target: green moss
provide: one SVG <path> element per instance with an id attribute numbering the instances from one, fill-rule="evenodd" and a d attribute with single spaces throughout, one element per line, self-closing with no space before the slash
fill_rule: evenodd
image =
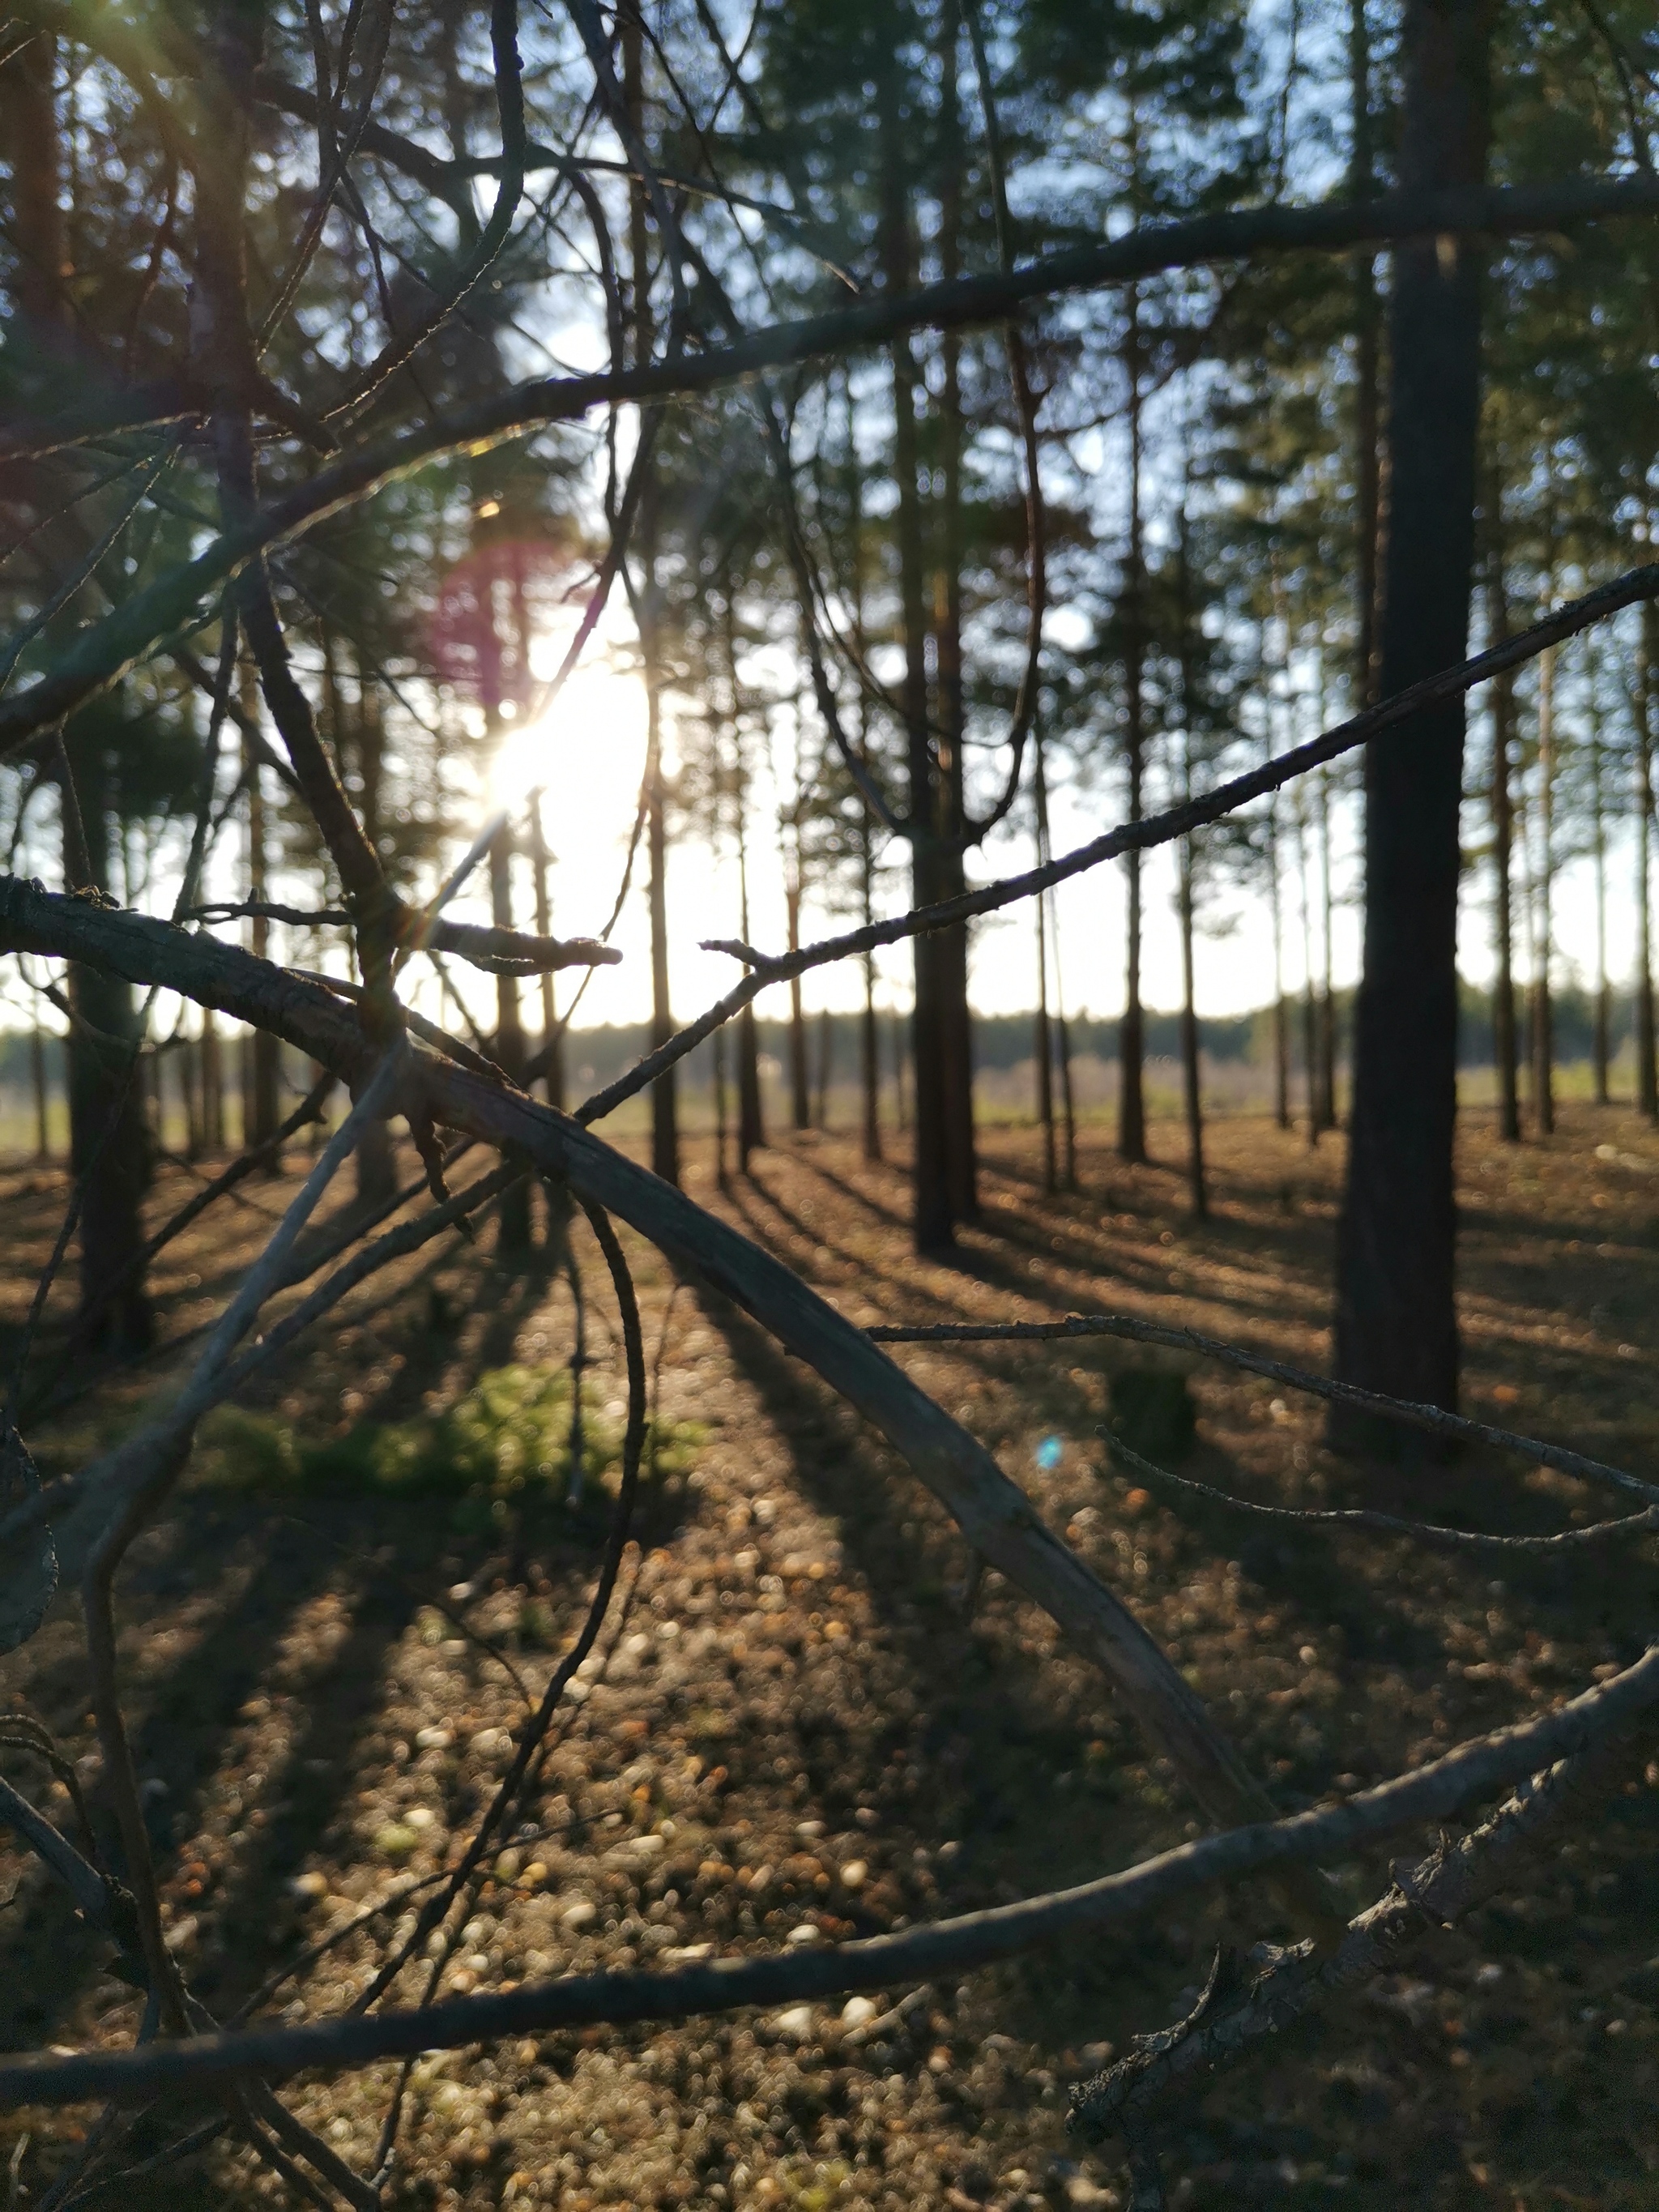
<path id="1" fill-rule="evenodd" d="M 450 1499 L 460 1526 L 481 1528 L 535 1501 L 562 1499 L 568 1492 L 572 1469 L 571 1379 L 568 1370 L 512 1365 L 484 1371 L 466 1394 L 442 1413 L 392 1423 L 362 1420 L 340 1436 L 307 1442 L 293 1425 L 237 1408 L 222 1408 L 204 1425 L 196 1480 L 236 1489 Z M 683 1475 L 707 1437 L 701 1424 L 656 1423 L 647 1435 L 641 1469 L 648 1479 Z M 623 1425 L 605 1419 L 583 1395 L 580 1454 L 585 1477 L 592 1485 L 621 1463 Z"/>

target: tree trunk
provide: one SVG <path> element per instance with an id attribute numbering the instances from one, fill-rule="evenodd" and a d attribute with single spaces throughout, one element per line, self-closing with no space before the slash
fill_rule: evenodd
<path id="1" fill-rule="evenodd" d="M 917 374 L 908 340 L 901 337 L 891 348 L 901 622 L 904 656 L 901 702 L 905 730 L 914 902 L 927 905 L 945 895 L 941 854 L 941 796 L 929 723 L 923 534 L 918 473 Z M 947 983 L 943 933 L 921 933 L 913 939 L 914 996 L 912 1019 L 915 1093 L 912 1224 L 916 1249 L 923 1252 L 949 1249 L 954 1241 L 950 1136 L 949 1051 L 945 1011 Z M 881 251 L 884 288 L 898 295 L 909 290 L 913 274 L 904 130 L 896 56 L 886 62 L 878 77 L 878 115 L 882 160 Z"/>
<path id="2" fill-rule="evenodd" d="M 1455 1229 L 1453 1156 L 1457 1020 L 1455 938 L 1464 706 L 1461 697 L 1422 713 L 1367 750 L 1364 956 L 1356 1012 L 1352 1141 L 1338 1250 L 1335 1368 L 1341 1380 L 1419 1401 L 1455 1408 L 1459 1358 L 1454 1293 Z M 1380 640 L 1379 690 L 1384 698 L 1465 656 L 1468 628 L 1480 357 L 1479 246 L 1443 238 L 1404 242 L 1396 252 L 1391 307 L 1389 514 Z M 1398 182 L 1407 191 L 1482 182 L 1487 165 L 1490 21 L 1486 0 L 1406 0 L 1402 39 L 1402 137 Z M 1331 1422 L 1333 1437 L 1398 1451 L 1402 1432 L 1344 1416 Z"/>
<path id="3" fill-rule="evenodd" d="M 666 908 L 666 793 L 661 747 L 661 674 L 658 633 L 657 530 L 658 490 L 653 468 L 644 484 L 635 534 L 641 571 L 640 640 L 647 700 L 647 828 L 652 985 L 651 1049 L 660 1048 L 673 1033 Z M 646 185 L 635 177 L 629 185 L 630 276 L 635 365 L 648 364 L 653 349 Z M 651 1085 L 653 1171 L 671 1184 L 679 1182 L 677 1069 L 671 1065 Z M 644 45 L 641 9 L 635 4 L 619 11 L 625 100 L 633 129 L 642 137 L 644 130 Z"/>
<path id="4" fill-rule="evenodd" d="M 1296 793 L 1298 896 L 1304 976 L 1302 1000 L 1303 1055 L 1310 1147 L 1316 1147 L 1323 1124 L 1320 1104 L 1320 1063 L 1316 973 L 1312 928 L 1312 899 L 1310 877 L 1309 830 L 1304 797 L 1299 787 Z"/>
<path id="5" fill-rule="evenodd" d="M 1278 796 L 1275 793 L 1269 799 L 1267 849 L 1273 959 L 1272 1043 L 1273 1077 L 1274 1119 L 1279 1129 L 1290 1129 L 1288 1015 L 1283 977 L 1283 900 L 1278 829 Z"/>
<path id="6" fill-rule="evenodd" d="M 1534 1111 L 1539 1135 L 1546 1138 L 1554 1133 L 1553 998 L 1552 994 L 1554 782 L 1555 774 L 1554 713 L 1554 649 L 1550 647 L 1540 655 L 1539 665 L 1539 859 L 1531 1028 Z"/>
<path id="7" fill-rule="evenodd" d="M 62 151 L 55 100 L 58 45 L 53 32 L 43 29 L 25 39 L 0 69 L 0 137 L 3 137 L 10 173 L 9 242 L 16 258 L 10 286 L 31 343 L 44 364 L 64 350 L 70 324 L 70 267 L 61 193 Z"/>
<path id="8" fill-rule="evenodd" d="M 38 1019 L 31 1029 L 30 1063 L 36 1127 L 36 1158 L 43 1164 L 52 1158 L 50 1102 L 44 1034 Z"/>
<path id="9" fill-rule="evenodd" d="M 1036 902 L 1037 1001 L 1034 1026 L 1033 1049 L 1038 1122 L 1042 1132 L 1043 1157 L 1043 1189 L 1051 1195 L 1058 1189 L 1058 1164 L 1054 1088 L 1053 1050 L 1048 1005 L 1047 947 L 1047 901 L 1040 895 Z"/>
<path id="10" fill-rule="evenodd" d="M 738 1169 L 741 1175 L 749 1175 L 751 1152 L 764 1147 L 765 1139 L 758 1062 L 757 1027 L 752 1000 L 742 1007 L 738 1017 Z M 749 941 L 750 919 L 746 868 L 746 812 L 742 768 L 739 763 L 738 783 L 737 832 L 740 901 L 740 934 L 745 942 Z"/>
<path id="11" fill-rule="evenodd" d="M 254 1030 L 247 1047 L 244 1103 L 244 1145 L 261 1145 L 269 1141 L 280 1126 L 280 1039 L 271 1031 Z M 247 789 L 247 890 L 250 900 L 264 902 L 269 895 L 267 827 L 262 766 L 249 741 L 244 740 L 244 769 Z M 258 718 L 260 697 L 257 672 L 252 660 L 244 657 L 240 668 L 242 708 L 250 719 Z M 270 958 L 270 922 L 257 914 L 250 920 L 250 949 L 257 958 Z M 279 1172 L 280 1158 L 274 1153 L 264 1164 L 264 1173 Z"/>
<path id="12" fill-rule="evenodd" d="M 1599 698 L 1593 671 L 1590 709 L 1590 754 L 1596 939 L 1596 979 L 1593 1017 L 1592 1060 L 1595 1103 L 1604 1107 L 1610 1103 L 1610 1060 L 1611 995 L 1607 959 L 1607 848 L 1603 750 Z"/>
<path id="13" fill-rule="evenodd" d="M 833 1016 L 826 1006 L 820 1010 L 818 1042 L 819 1045 L 813 1121 L 817 1129 L 826 1130 L 828 1126 L 829 1094 L 831 1082 L 834 1051 Z"/>
<path id="14" fill-rule="evenodd" d="M 711 1038 L 713 1097 L 714 1127 L 715 1182 L 720 1190 L 727 1188 L 727 1139 L 728 1120 L 725 1053 L 726 1029 L 724 1025 L 715 1029 Z"/>
<path id="15" fill-rule="evenodd" d="M 151 1179 L 153 1156 L 137 1067 L 140 1035 L 132 988 L 124 979 L 76 963 L 68 972 L 69 996 L 76 1019 L 66 1042 L 69 1074 L 71 1172 L 82 1181 L 80 1309 L 76 1334 L 83 1344 L 130 1355 L 147 1349 L 153 1339 L 153 1317 L 143 1275 L 136 1267 L 143 1245 L 142 1205 Z M 72 888 L 111 889 L 111 785 L 109 757 L 101 737 L 76 732 L 72 723 L 65 737 L 66 883 Z"/>
<path id="16" fill-rule="evenodd" d="M 943 375 L 939 414 L 941 489 L 935 610 L 941 833 L 939 896 L 956 897 L 965 887 L 965 702 L 963 652 L 963 404 L 960 336 L 948 329 L 941 339 Z M 972 1017 L 969 996 L 969 930 L 963 923 L 940 933 L 939 953 L 945 1073 L 947 1171 L 951 1212 L 955 1224 L 972 1223 L 978 1216 Z M 937 237 L 940 279 L 948 283 L 961 274 L 964 146 L 958 92 L 960 13 L 957 0 L 943 0 L 939 34 L 939 215 Z"/>
<path id="17" fill-rule="evenodd" d="M 876 969 L 873 951 L 866 953 L 863 959 L 864 999 L 860 1027 L 860 1074 L 863 1109 L 862 1117 L 863 1155 L 867 1163 L 881 1159 L 879 1019 L 876 1005 Z M 867 817 L 864 823 L 860 850 L 864 921 L 867 927 L 873 921 L 873 870 Z"/>
<path id="18" fill-rule="evenodd" d="M 1637 861 L 1638 957 L 1634 995 L 1638 1108 L 1647 1119 L 1659 1121 L 1659 1041 L 1656 1036 L 1651 917 L 1651 848 L 1654 809 L 1652 758 L 1656 702 L 1656 659 L 1659 657 L 1659 621 L 1650 603 L 1644 603 L 1641 612 L 1635 805 Z"/>
<path id="19" fill-rule="evenodd" d="M 797 975 L 790 979 L 789 1054 L 790 1058 L 792 1121 L 796 1132 L 805 1132 L 811 1124 L 808 1047 L 800 978 Z M 787 945 L 790 951 L 799 951 L 801 890 L 798 878 L 786 880 Z"/>
<path id="20" fill-rule="evenodd" d="M 1321 998 L 1321 1068 L 1322 1128 L 1334 1129 L 1338 1125 L 1336 1073 L 1337 1027 L 1334 975 L 1332 852 L 1330 808 L 1330 771 L 1323 766 L 1319 772 L 1322 975 Z"/>
<path id="21" fill-rule="evenodd" d="M 515 1085 L 521 1084 L 526 1057 L 517 977 L 506 975 L 496 975 L 496 1023 L 493 1043 L 494 1057 L 507 1077 Z M 498 1255 L 520 1261 L 532 1249 L 531 1180 L 524 1177 L 502 1192 L 498 1208 Z M 514 841 L 510 827 L 504 824 L 490 842 L 488 857 L 492 921 L 497 927 L 510 928 L 514 925 L 512 874 Z"/>
<path id="22" fill-rule="evenodd" d="M 1510 757 L 1514 724 L 1513 678 L 1504 674 L 1494 682 L 1491 699 L 1492 738 L 1491 810 L 1493 829 L 1495 981 L 1493 998 L 1493 1043 L 1499 1137 L 1516 1143 L 1521 1136 L 1516 1059 L 1516 1025 L 1513 960 L 1513 815 Z M 1496 646 L 1509 635 L 1507 588 L 1505 584 L 1501 478 L 1494 465 L 1488 493 L 1487 628 L 1489 642 Z"/>
<path id="23" fill-rule="evenodd" d="M 1141 817 L 1145 767 L 1143 556 L 1141 506 L 1141 407 L 1138 294 L 1133 285 L 1128 290 L 1129 325 L 1124 349 L 1129 399 L 1128 544 L 1124 578 L 1122 620 L 1125 666 L 1125 749 L 1127 779 L 1127 819 L 1134 822 Z M 1118 1152 L 1125 1162 L 1138 1163 L 1146 1160 L 1144 1088 L 1144 1018 L 1141 1002 L 1142 869 L 1140 852 L 1133 849 L 1127 856 L 1127 908 L 1125 1003 L 1119 1030 Z"/>
<path id="24" fill-rule="evenodd" d="M 1357 708 L 1364 709 L 1376 698 L 1376 616 L 1381 497 L 1379 416 L 1381 321 L 1374 255 L 1362 251 L 1353 261 L 1355 354 L 1354 439 L 1355 522 L 1355 640 L 1353 691 Z M 1358 202 L 1369 198 L 1375 191 L 1369 35 L 1364 0 L 1350 0 L 1351 149 L 1349 171 L 1349 196 Z"/>
<path id="25" fill-rule="evenodd" d="M 565 1111 L 567 1097 L 564 1041 L 557 1016 L 554 978 L 550 971 L 540 977 L 542 1034 L 539 1048 L 544 1057 L 544 1090 L 548 1103 L 560 1111 Z M 537 932 L 543 936 L 551 935 L 552 921 L 550 879 L 550 861 L 539 799 L 529 809 L 528 848 L 532 872 Z"/>
<path id="26" fill-rule="evenodd" d="M 210 1157 L 216 1157 L 224 1150 L 223 1082 L 221 1040 L 213 1008 L 204 1006 L 201 1011 L 200 1049 L 200 1094 L 204 1150 Z"/>

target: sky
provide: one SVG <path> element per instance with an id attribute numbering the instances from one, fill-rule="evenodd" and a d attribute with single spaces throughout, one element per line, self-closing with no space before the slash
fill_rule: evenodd
<path id="1" fill-rule="evenodd" d="M 502 797 L 517 795 L 538 775 L 553 787 L 543 802 L 558 934 L 596 933 L 616 898 L 636 802 L 647 732 L 643 687 L 624 666 L 606 667 L 605 651 L 571 682 L 546 722 L 508 739 L 496 787 Z M 668 882 L 673 1012 L 684 1021 L 729 988 L 739 972 L 729 957 L 699 950 L 699 939 L 740 934 L 736 859 L 682 836 L 670 853 Z M 1056 895 L 1061 981 L 1066 1011 L 1113 1014 L 1123 1003 L 1125 877 L 1121 862 L 1100 866 L 1062 886 Z M 1214 1018 L 1249 1012 L 1272 998 L 1273 966 L 1271 918 L 1264 892 L 1222 898 L 1223 933 L 1200 933 L 1196 957 L 1200 1012 Z M 1027 902 L 975 925 L 970 989 L 975 1008 L 988 1014 L 1025 1011 L 1036 1002 L 1034 909 Z M 650 1011 L 649 943 L 643 853 L 612 941 L 625 955 L 621 967 L 595 972 L 584 994 L 575 1024 L 641 1021 Z M 1145 861 L 1143 1000 L 1156 1007 L 1176 1006 L 1181 991 L 1173 853 L 1166 848 Z M 749 862 L 751 942 L 781 951 L 787 939 L 775 831 L 777 797 L 763 774 L 755 796 Z M 1357 980 L 1360 950 L 1357 806 L 1346 803 L 1333 810 L 1334 968 L 1339 987 Z M 1594 881 L 1587 861 L 1564 869 L 1557 897 L 1555 978 L 1561 984 L 1595 972 Z M 1053 843 L 1057 854 L 1097 836 L 1121 817 L 1114 788 L 1105 784 L 1086 792 L 1059 789 L 1051 802 Z M 1609 961 L 1616 984 L 1627 979 L 1635 939 L 1629 847 L 1620 839 L 1609 854 Z M 1490 978 L 1489 877 L 1479 867 L 1466 878 L 1460 929 L 1460 968 L 1476 983 Z M 850 961 L 808 975 L 803 988 L 807 1007 L 849 1011 L 862 1002 L 860 964 Z M 1283 919 L 1283 974 L 1288 989 L 1304 979 L 1302 919 L 1293 843 L 1288 845 Z M 995 839 L 974 860 L 974 881 L 1026 869 L 1035 858 L 1027 833 Z M 908 949 L 895 946 L 878 957 L 884 1003 L 908 1004 Z M 807 941 L 850 926 L 810 901 L 802 931 Z M 1316 968 L 1322 967 L 1316 872 L 1311 924 Z M 760 1001 L 762 1012 L 784 1012 L 787 992 L 781 986 Z M 896 868 L 888 876 L 885 911 L 898 910 L 901 878 Z M 568 974 L 558 979 L 562 1012 L 574 982 Z M 453 908 L 485 916 L 481 901 Z"/>

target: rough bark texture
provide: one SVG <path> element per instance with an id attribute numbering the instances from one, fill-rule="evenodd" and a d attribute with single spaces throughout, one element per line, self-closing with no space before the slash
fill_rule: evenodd
<path id="1" fill-rule="evenodd" d="M 152 1146 L 137 1066 L 139 1032 L 132 988 L 104 969 L 76 963 L 69 969 L 69 995 L 76 1019 L 68 1042 L 71 1172 L 82 1182 L 80 1314 L 78 1330 L 83 1342 L 126 1354 L 147 1350 L 153 1338 L 153 1319 L 139 1261 L 144 1244 L 142 1205 L 153 1171 Z M 86 849 L 74 855 L 81 885 L 107 894 L 111 888 L 111 800 L 108 753 L 103 734 L 70 730 L 67 745 Z M 125 1286 L 112 1298 L 106 1290 L 115 1280 Z"/>
<path id="2" fill-rule="evenodd" d="M 1123 588 L 1122 619 L 1125 670 L 1125 750 L 1127 777 L 1127 820 L 1141 818 L 1145 768 L 1144 686 L 1144 562 L 1140 502 L 1141 445 L 1139 327 L 1133 315 L 1134 294 L 1132 289 L 1130 335 L 1126 345 L 1126 366 L 1129 379 L 1129 536 Z M 1146 1158 L 1144 1093 L 1144 1017 L 1140 992 L 1141 933 L 1141 855 L 1135 850 L 1127 854 L 1125 1003 L 1119 1030 L 1118 1151 L 1123 1159 L 1135 1164 Z"/>
<path id="3" fill-rule="evenodd" d="M 1513 958 L 1513 816 L 1510 755 L 1514 725 L 1513 683 L 1506 675 L 1494 684 L 1492 696 L 1492 747 L 1490 804 L 1493 830 L 1495 980 L 1493 1000 L 1493 1035 L 1500 1133 L 1506 1141 L 1517 1142 L 1521 1135 L 1516 1068 L 1516 1029 Z M 1498 643 L 1508 635 L 1508 602 L 1504 580 L 1500 483 L 1494 470 L 1488 493 L 1487 624 L 1489 642 Z"/>
<path id="4" fill-rule="evenodd" d="M 1455 1221 L 1453 1177 L 1456 1025 L 1455 929 L 1464 710 L 1461 699 L 1428 710 L 1367 757 L 1364 968 L 1356 1007 L 1352 1143 L 1337 1259 L 1336 1370 L 1345 1380 L 1450 1408 L 1457 1395 L 1458 1342 L 1454 1303 Z M 1480 330 L 1479 264 L 1472 246 L 1441 238 L 1405 245 L 1397 252 L 1390 331 L 1389 513 L 1380 642 L 1380 690 L 1384 697 L 1465 654 L 1471 581 Z M 1486 0 L 1407 0 L 1403 28 L 1402 184 L 1479 184 L 1487 155 L 1490 21 Z M 1345 1443 L 1378 1443 L 1344 1420 L 1333 1428 Z"/>

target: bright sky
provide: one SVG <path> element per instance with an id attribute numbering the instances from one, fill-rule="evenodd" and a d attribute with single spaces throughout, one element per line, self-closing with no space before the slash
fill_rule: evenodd
<path id="1" fill-rule="evenodd" d="M 636 675 L 604 667 L 602 657 L 572 680 L 544 724 L 508 739 L 496 783 L 503 797 L 520 793 L 538 775 L 554 787 L 544 804 L 544 834 L 553 855 L 554 928 L 560 933 L 596 933 L 616 898 L 635 807 L 645 746 L 645 700 Z M 673 843 L 669 863 L 672 983 L 675 1016 L 686 1020 L 731 986 L 738 972 L 730 959 L 699 950 L 699 939 L 740 933 L 736 858 L 684 836 Z M 1062 981 L 1067 1010 L 1114 1013 L 1122 1004 L 1125 906 L 1121 863 L 1097 868 L 1063 886 L 1058 895 Z M 1265 896 L 1228 894 L 1218 908 L 1225 933 L 1200 936 L 1198 950 L 1200 1012 L 1220 1017 L 1258 1008 L 1272 997 L 1273 933 Z M 1026 1010 L 1036 1003 L 1035 921 L 1029 902 L 975 925 L 971 987 L 975 1005 L 985 1013 Z M 649 946 L 644 850 L 613 941 L 625 955 L 621 967 L 595 972 L 583 999 L 577 1024 L 641 1020 L 649 1012 Z M 750 846 L 750 938 L 762 948 L 783 948 L 786 926 L 776 833 L 777 795 L 762 768 L 754 797 Z M 1144 1000 L 1166 1009 L 1180 1002 L 1172 854 L 1152 854 L 1145 866 Z M 1340 806 L 1334 815 L 1335 969 L 1340 985 L 1354 981 L 1359 966 L 1356 810 Z M 1557 980 L 1595 972 L 1593 878 L 1587 861 L 1564 870 L 1557 898 Z M 1055 851 L 1083 843 L 1119 818 L 1109 787 L 1083 794 L 1060 790 L 1051 805 Z M 1621 839 L 1609 856 L 1609 959 L 1616 983 L 1627 979 L 1635 940 L 1629 853 Z M 1460 965 L 1472 981 L 1491 975 L 1488 879 L 1479 869 L 1466 882 L 1460 939 Z M 804 987 L 807 1006 L 850 1010 L 862 1001 L 856 963 L 809 974 Z M 1287 838 L 1283 961 L 1287 989 L 1304 976 L 1302 921 L 1292 843 Z M 994 841 L 976 860 L 976 880 L 1021 871 L 1034 860 L 1028 836 Z M 907 1000 L 909 951 L 896 947 L 879 956 L 886 1004 Z M 850 926 L 816 905 L 802 924 L 808 940 Z M 1321 961 L 1316 878 L 1310 885 L 1316 964 Z M 897 909 L 900 876 L 889 874 L 886 911 Z M 781 1013 L 787 1000 L 781 986 L 761 1006 Z M 566 1005 L 575 978 L 559 978 L 560 1006 Z"/>
<path id="2" fill-rule="evenodd" d="M 646 739 L 646 704 L 625 626 L 599 640 L 543 723 L 507 737 L 488 788 L 455 793 L 450 817 L 450 865 L 500 800 L 520 798 L 538 778 L 550 793 L 543 801 L 556 933 L 597 934 L 616 901 L 637 800 Z M 739 934 L 738 872 L 731 849 L 713 854 L 701 836 L 679 836 L 670 850 L 669 885 L 673 1012 L 687 1020 L 729 988 L 738 972 L 730 959 L 699 950 L 699 939 Z M 1100 867 L 1062 886 L 1057 896 L 1064 1005 L 1070 1012 L 1115 1013 L 1123 1000 L 1124 890 L 1121 863 Z M 1253 1010 L 1271 999 L 1273 971 L 1271 924 L 1265 896 L 1227 894 L 1197 949 L 1200 1012 L 1218 1017 Z M 625 956 L 620 967 L 595 970 L 582 998 L 576 1026 L 640 1021 L 649 1012 L 650 980 L 646 854 L 641 848 L 613 942 Z M 971 979 L 973 1003 L 985 1013 L 1026 1011 L 1036 999 L 1033 909 L 1028 902 L 975 926 Z M 786 927 L 776 830 L 778 797 L 759 758 L 750 832 L 750 938 L 763 948 L 783 948 Z M 1181 987 L 1171 854 L 1148 855 L 1145 875 L 1144 1000 L 1159 1009 L 1178 1005 Z M 1587 860 L 1563 871 L 1556 900 L 1557 981 L 1594 975 L 1595 954 L 1593 879 Z M 1335 974 L 1340 986 L 1356 980 L 1359 955 L 1356 815 L 1352 806 L 1334 812 Z M 1628 981 L 1635 940 L 1630 844 L 1621 835 L 1610 851 L 1607 921 L 1610 967 L 1616 985 Z M 1052 799 L 1054 848 L 1063 854 L 1119 819 L 1110 785 L 1085 793 L 1059 788 Z M 1465 882 L 1459 957 L 1465 975 L 1481 982 L 1491 975 L 1488 874 L 1480 867 Z M 850 1010 L 862 1001 L 859 964 L 848 962 L 808 975 L 803 986 L 807 1006 Z M 1304 973 L 1294 844 L 1287 841 L 1283 970 L 1286 989 L 1298 988 Z M 1029 836 L 1004 835 L 974 858 L 975 880 L 1019 872 L 1033 862 Z M 246 878 L 234 832 L 222 842 L 207 885 L 210 896 L 235 897 Z M 883 1004 L 908 1004 L 910 951 L 896 946 L 878 956 Z M 494 1025 L 494 985 L 454 963 L 450 967 L 483 1029 Z M 422 1012 L 453 1024 L 430 970 L 418 962 L 410 976 Z M 456 916 L 488 920 L 487 877 L 482 868 L 451 910 Z M 802 929 L 808 940 L 848 927 L 810 895 Z M 274 895 L 308 906 L 315 887 L 300 878 L 273 884 Z M 896 866 L 884 880 L 883 912 L 898 910 L 902 875 Z M 163 911 L 173 893 L 164 869 L 144 902 Z M 567 1010 L 578 978 L 568 970 L 557 979 L 558 1007 Z M 178 1010 L 165 998 L 156 1010 L 155 1033 L 169 1031 Z M 762 1012 L 784 1012 L 787 996 L 781 986 L 760 1001 Z M 314 957 L 277 932 L 277 957 Z M 781 732 L 779 771 L 793 778 L 787 729 Z M 520 885 L 519 919 L 528 927 L 532 918 L 526 881 Z M 534 988 L 526 992 L 528 1024 L 538 1024 Z M 1526 973 L 1526 946 L 1516 944 L 1517 969 Z M 1314 956 L 1321 961 L 1316 891 Z M 13 1018 L 24 1004 L 12 990 Z"/>

